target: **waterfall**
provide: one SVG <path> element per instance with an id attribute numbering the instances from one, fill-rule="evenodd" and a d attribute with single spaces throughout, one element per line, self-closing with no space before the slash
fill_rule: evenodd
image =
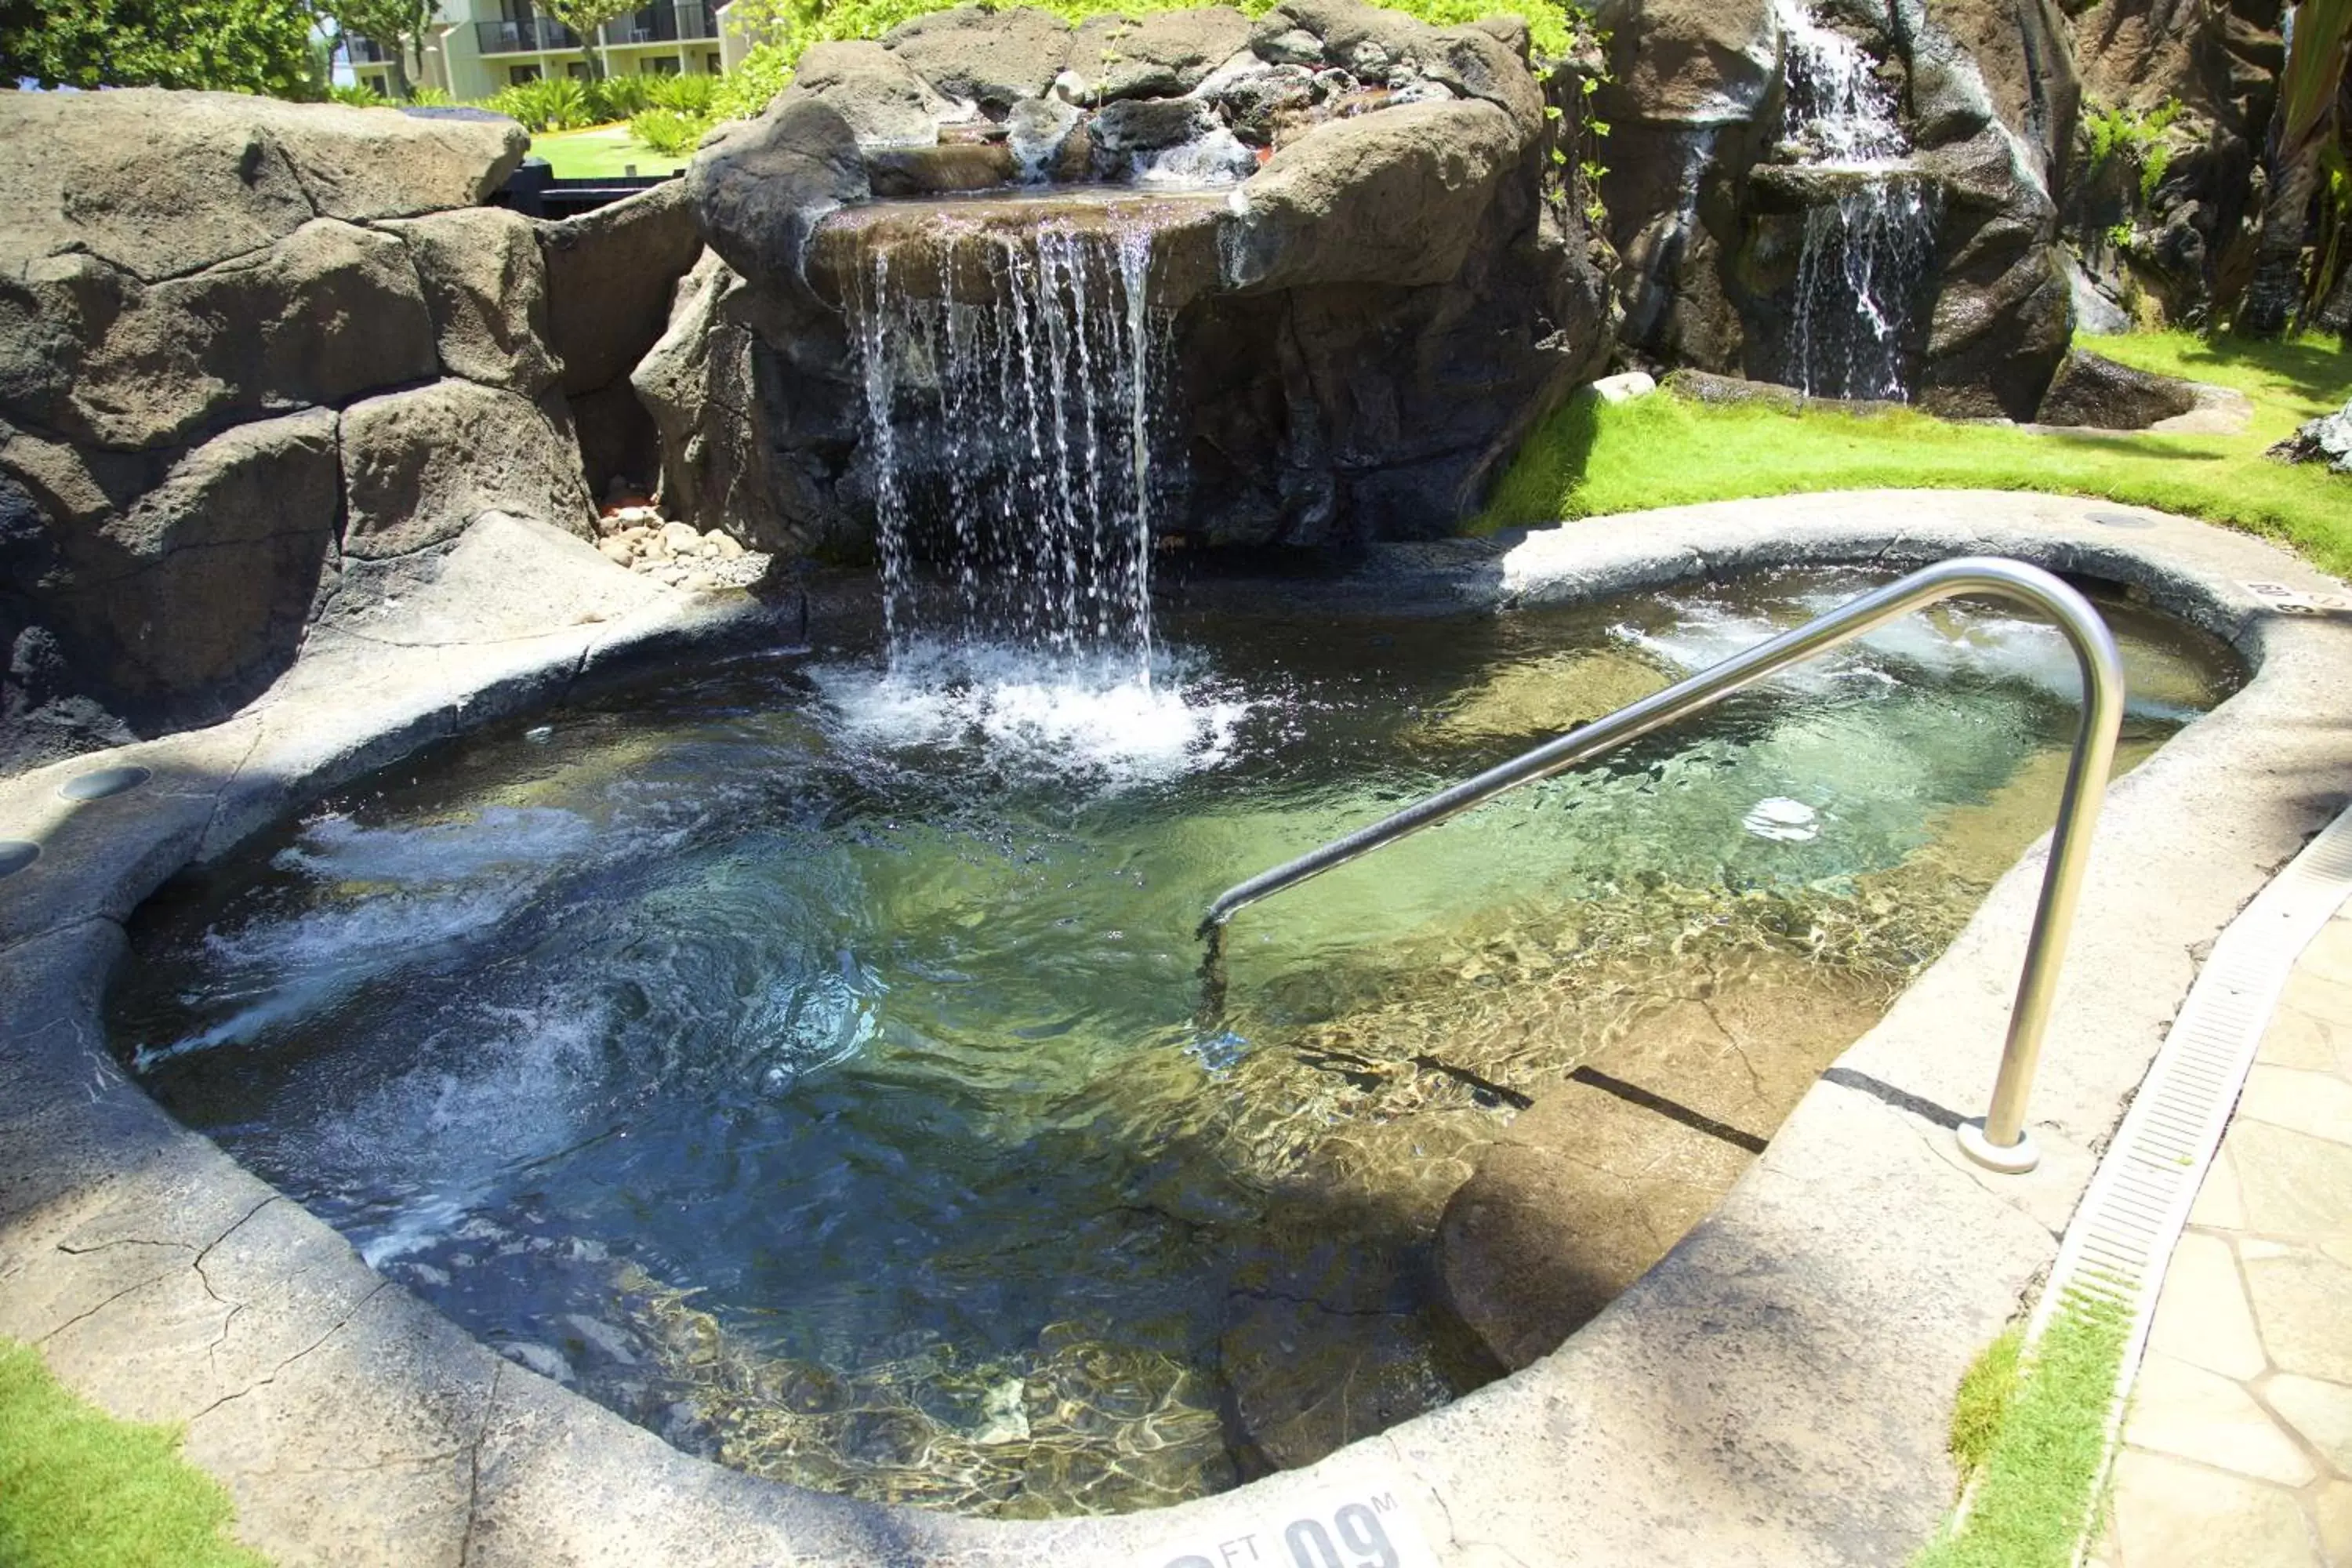
<path id="1" fill-rule="evenodd" d="M 1906 401 L 1904 360 L 1912 342 L 1918 295 L 1932 264 L 1940 214 L 1936 187 L 1912 167 L 1910 142 L 1897 118 L 1895 95 L 1876 75 L 1876 62 L 1859 44 L 1821 23 L 1801 0 L 1778 0 L 1777 9 L 1786 42 L 1784 132 L 1813 194 L 1807 211 L 1784 377 L 1809 395 Z"/>
<path id="2" fill-rule="evenodd" d="M 1148 293 L 1152 237 L 1149 224 L 1084 224 L 1049 215 L 1016 230 L 963 223 L 950 211 L 932 215 L 916 237 L 874 245 L 845 301 L 863 382 L 865 430 L 883 561 L 886 627 L 895 658 L 918 638 L 999 647 L 1117 667 L 1149 683 L 1153 654 L 1149 579 L 1153 552 L 1154 430 L 1163 374 L 1165 326 Z M 927 595 L 914 570 L 918 557 L 940 563 L 952 586 Z"/>

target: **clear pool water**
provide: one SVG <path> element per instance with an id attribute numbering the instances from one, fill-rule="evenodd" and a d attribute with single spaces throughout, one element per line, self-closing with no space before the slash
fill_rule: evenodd
<path id="1" fill-rule="evenodd" d="M 495 1346 L 696 1451 L 762 1474 L 857 1494 L 1003 1515 L 1136 1508 L 1227 1487 L 1454 1397 L 1497 1371 L 1439 1299 L 1430 1240 L 1444 1197 L 1518 1104 L 1703 970 L 1712 984 L 1804 984 L 1882 1000 L 1941 944 L 2047 817 L 2074 716 L 2072 660 L 2055 630 L 1956 603 L 1586 773 L 1538 786 L 1238 917 L 1228 944 L 1230 1012 L 1201 1020 L 1194 922 L 1223 886 L 1840 601 L 1878 577 L 1811 572 L 1630 598 L 1591 609 L 1441 619 L 1169 616 L 1150 685 L 1011 655 L 930 649 L 888 671 L 870 648 L 825 648 L 684 670 L 446 745 L 343 792 L 144 911 L 111 1016 L 118 1047 L 164 1104 L 345 1232 L 368 1259 Z M 2116 605 L 2132 689 L 2126 754 L 2135 758 L 2231 689 L 2235 668 L 2214 644 Z M 1844 1038 L 1788 1041 L 1824 1061 Z"/>

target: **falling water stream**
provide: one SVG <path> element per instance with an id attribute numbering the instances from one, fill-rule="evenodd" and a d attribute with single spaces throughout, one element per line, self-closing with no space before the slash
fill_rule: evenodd
<path id="1" fill-rule="evenodd" d="M 1913 333 L 1919 288 L 1932 262 L 1939 216 L 1936 188 L 1911 164 L 1911 144 L 1897 118 L 1894 93 L 1875 75 L 1875 61 L 1859 44 L 1821 23 L 1803 0 L 1779 0 L 1779 13 L 1785 38 L 1785 137 L 1806 150 L 1800 164 L 1827 187 L 1807 212 L 1785 378 L 1810 395 L 1907 401 L 1905 357 Z"/>
<path id="2" fill-rule="evenodd" d="M 944 641 L 961 649 L 1013 647 L 1150 684 L 1153 656 L 1150 608 L 1154 471 L 1152 425 L 1161 400 L 1162 319 L 1150 299 L 1152 231 L 1147 223 L 1093 225 L 1045 220 L 1023 232 L 960 222 L 951 208 L 935 215 L 915 243 L 873 244 L 845 305 L 856 343 L 892 653 L 913 658 Z M 917 567 L 927 557 L 952 580 L 951 600 L 936 609 L 924 604 Z"/>

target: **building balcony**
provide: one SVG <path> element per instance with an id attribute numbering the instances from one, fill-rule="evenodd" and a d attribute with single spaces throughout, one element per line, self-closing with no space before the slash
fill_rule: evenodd
<path id="1" fill-rule="evenodd" d="M 604 25 L 603 38 L 607 45 L 619 47 L 717 38 L 718 31 L 714 8 L 707 0 L 682 0 L 677 4 L 650 6 Z"/>
<path id="2" fill-rule="evenodd" d="M 347 34 L 341 37 L 351 64 L 354 66 L 389 64 L 393 52 L 385 47 L 365 38 Z"/>
<path id="3" fill-rule="evenodd" d="M 534 17 L 522 20 L 476 21 L 477 47 L 482 56 L 556 51 L 577 51 L 582 44 L 573 31 L 549 17 Z"/>

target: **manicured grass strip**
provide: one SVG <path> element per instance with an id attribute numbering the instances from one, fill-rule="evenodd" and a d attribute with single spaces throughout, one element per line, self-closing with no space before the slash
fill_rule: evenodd
<path id="1" fill-rule="evenodd" d="M 2241 436 L 2042 436 L 2002 426 L 1951 424 L 1905 410 L 1871 417 L 1816 410 L 1789 415 L 1756 406 L 1714 407 L 1660 395 L 1614 406 L 1580 397 L 1553 416 L 1523 447 L 1476 528 L 1483 531 L 1710 500 L 1851 489 L 1921 487 L 2022 489 L 2102 498 L 2205 519 L 2288 542 L 2327 572 L 2352 573 L 2352 479 L 2311 464 L 2285 466 L 2263 452 L 2304 421 L 2341 406 L 2352 391 L 2352 355 L 2329 340 L 2260 344 L 2165 333 L 2081 340 L 2086 348 L 2140 367 L 2231 386 L 2246 394 L 2256 407 L 2252 427 Z"/>
<path id="2" fill-rule="evenodd" d="M 180 1434 L 167 1427 L 116 1422 L 72 1395 L 57 1383 L 35 1350 L 12 1341 L 0 1340 L 0 1563 L 11 1568 L 268 1568 L 265 1559 L 226 1538 L 233 1505 L 219 1484 L 179 1458 Z"/>
<path id="3" fill-rule="evenodd" d="M 1994 1342 L 1962 1379 L 1950 1442 L 1955 1458 L 1978 1484 L 1971 1506 L 1957 1531 L 1928 1545 L 1913 1558 L 1909 1568 L 2066 1568 L 2087 1521 L 2107 1448 L 2107 1420 L 2128 1328 L 2128 1315 L 2116 1304 L 2074 1299 L 2059 1310 L 2037 1344 L 2021 1354 L 2015 1331 Z"/>
<path id="4" fill-rule="evenodd" d="M 585 178 L 621 175 L 633 164 L 638 175 L 662 175 L 685 166 L 688 158 L 663 155 L 633 138 L 625 122 L 573 132 L 537 133 L 531 139 L 530 154 L 547 160 L 556 178 Z"/>

